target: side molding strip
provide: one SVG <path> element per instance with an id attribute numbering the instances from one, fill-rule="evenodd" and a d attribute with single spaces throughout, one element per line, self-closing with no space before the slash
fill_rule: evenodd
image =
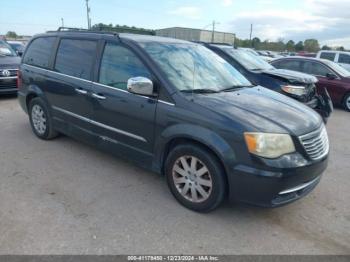
<path id="1" fill-rule="evenodd" d="M 51 107 L 55 110 L 71 116 L 87 122 L 105 129 L 121 134 L 147 143 L 147 141 L 146 139 L 142 137 L 125 131 L 109 126 L 82 116 L 76 114 L 61 108 L 54 106 Z"/>

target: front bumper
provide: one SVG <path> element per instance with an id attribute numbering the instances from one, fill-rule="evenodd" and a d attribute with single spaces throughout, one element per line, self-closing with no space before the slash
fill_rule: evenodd
<path id="1" fill-rule="evenodd" d="M 6 78 L 0 77 L 0 94 L 16 94 L 17 92 L 17 77 L 12 77 Z"/>
<path id="2" fill-rule="evenodd" d="M 309 106 L 309 107 L 313 109 L 320 114 L 325 124 L 326 122 L 327 124 L 328 119 L 333 111 L 333 104 L 328 92 L 324 87 L 324 89 L 321 93 L 322 94 L 317 95 L 310 101 L 305 104 Z"/>
<path id="3" fill-rule="evenodd" d="M 275 207 L 287 204 L 301 198 L 306 195 L 314 189 L 320 180 L 323 172 L 326 168 L 328 163 L 328 155 L 324 158 L 316 163 L 308 163 L 307 165 L 294 168 L 274 168 L 267 171 L 259 168 L 250 167 L 245 165 L 238 165 L 234 167 L 228 178 L 229 184 L 229 196 L 231 201 L 237 201 L 265 207 Z"/>

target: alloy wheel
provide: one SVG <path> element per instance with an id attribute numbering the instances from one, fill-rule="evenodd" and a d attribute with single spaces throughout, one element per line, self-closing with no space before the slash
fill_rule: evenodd
<path id="1" fill-rule="evenodd" d="M 345 102 L 345 105 L 349 111 L 350 109 L 350 96 L 348 96 Z"/>
<path id="2" fill-rule="evenodd" d="M 35 130 L 38 134 L 43 135 L 46 131 L 47 128 L 46 123 L 46 118 L 45 113 L 43 109 L 40 105 L 36 104 L 32 107 L 31 115 L 33 124 Z"/>
<path id="3" fill-rule="evenodd" d="M 175 161 L 172 171 L 173 180 L 177 190 L 183 197 L 190 201 L 195 203 L 199 203 L 207 200 L 212 192 L 213 184 L 211 175 L 206 165 L 201 161 L 197 158 L 193 156 L 182 156 Z"/>

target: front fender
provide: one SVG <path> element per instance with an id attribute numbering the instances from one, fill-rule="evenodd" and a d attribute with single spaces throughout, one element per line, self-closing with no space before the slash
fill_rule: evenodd
<path id="1" fill-rule="evenodd" d="M 164 162 L 166 155 L 167 151 L 167 147 L 172 140 L 177 139 L 187 139 L 195 141 L 204 145 L 211 149 L 217 156 L 221 161 L 224 166 L 225 170 L 228 172 L 230 168 L 229 167 L 234 165 L 236 161 L 236 154 L 231 146 L 218 134 L 211 130 L 204 127 L 199 126 L 191 124 L 177 124 L 164 129 L 155 142 L 155 151 L 154 158 L 155 162 L 154 165 L 156 170 L 162 171 L 162 166 Z"/>

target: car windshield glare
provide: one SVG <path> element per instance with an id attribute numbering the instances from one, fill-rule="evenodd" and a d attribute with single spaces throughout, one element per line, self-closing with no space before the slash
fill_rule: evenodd
<path id="1" fill-rule="evenodd" d="M 251 53 L 244 50 L 239 50 L 232 48 L 224 48 L 224 51 L 228 54 L 235 59 L 247 69 L 250 70 L 269 70 L 274 69 L 274 67 L 259 57 L 252 54 Z"/>
<path id="2" fill-rule="evenodd" d="M 337 73 L 341 76 L 344 77 L 350 77 L 350 72 L 343 67 L 338 64 L 328 60 L 326 60 L 322 61 Z"/>
<path id="3" fill-rule="evenodd" d="M 0 55 L 3 56 L 16 56 L 16 54 L 14 50 L 12 50 L 12 49 L 9 45 L 4 42 L 0 41 Z"/>
<path id="4" fill-rule="evenodd" d="M 140 44 L 154 61 L 158 64 L 172 84 L 180 91 L 193 90 L 205 90 L 220 91 L 235 86 L 251 86 L 251 83 L 240 73 L 228 63 L 209 49 L 197 44 L 183 43 L 163 43 L 148 42 Z"/>

